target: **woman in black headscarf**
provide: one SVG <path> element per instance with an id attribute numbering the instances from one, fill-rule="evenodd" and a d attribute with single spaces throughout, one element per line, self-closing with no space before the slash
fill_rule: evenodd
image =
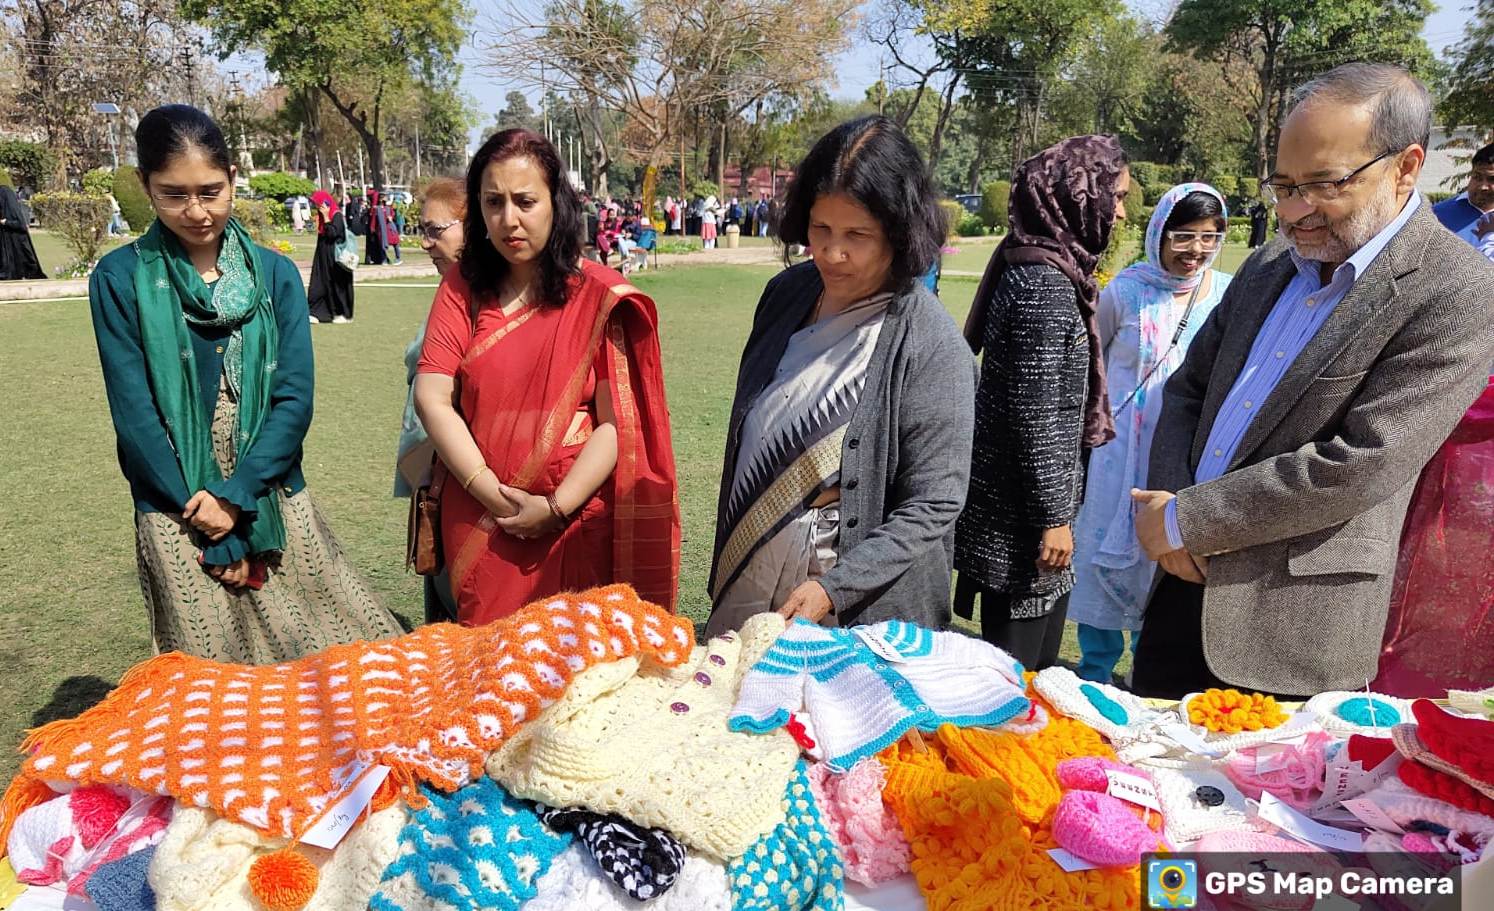
<path id="1" fill-rule="evenodd" d="M 965 511 L 957 524 L 955 613 L 969 619 L 980 596 L 982 637 L 1036 670 L 1057 660 L 1069 590 L 1073 587 L 1071 526 L 1084 488 L 1082 452 L 1114 437 L 1096 317 L 1098 288 L 1093 275 L 1116 222 L 1124 219 L 1130 176 L 1125 156 L 1115 137 L 1088 135 L 1062 141 L 1021 164 L 1013 183 L 1009 209 L 1012 228 L 993 256 L 978 289 L 964 335 L 975 352 L 985 351 L 977 397 L 971 480 Z"/>
<path id="2" fill-rule="evenodd" d="M 47 277 L 39 262 L 29 234 L 29 218 L 14 189 L 8 186 L 0 186 L 0 281 L 10 280 L 43 279 Z"/>

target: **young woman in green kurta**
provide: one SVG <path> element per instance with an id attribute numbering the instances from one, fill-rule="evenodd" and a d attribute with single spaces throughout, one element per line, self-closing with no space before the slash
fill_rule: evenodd
<path id="1" fill-rule="evenodd" d="M 235 173 L 221 132 L 207 115 L 185 105 L 158 108 L 142 118 L 136 132 L 140 174 L 158 217 L 141 239 L 102 258 L 90 280 L 90 304 L 121 462 L 135 505 L 139 572 L 156 648 L 244 664 L 282 661 L 340 642 L 381 638 L 401 632 L 395 617 L 378 605 L 347 560 L 306 490 L 299 461 L 313 405 L 313 362 L 306 297 L 297 268 L 287 258 L 254 244 L 231 212 Z"/>

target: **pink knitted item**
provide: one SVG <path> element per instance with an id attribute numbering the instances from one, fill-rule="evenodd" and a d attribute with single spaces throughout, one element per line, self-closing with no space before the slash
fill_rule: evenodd
<path id="1" fill-rule="evenodd" d="M 1250 799 L 1259 800 L 1264 792 L 1269 792 L 1296 809 L 1305 811 L 1315 803 L 1321 794 L 1326 766 L 1325 749 L 1334 739 L 1320 730 L 1309 734 L 1302 745 L 1272 745 L 1281 749 L 1282 768 L 1266 772 L 1257 772 L 1257 754 L 1264 747 L 1249 747 L 1232 754 L 1225 768 L 1226 775 Z"/>
<path id="2" fill-rule="evenodd" d="M 169 798 L 151 797 L 143 815 L 126 816 L 135 799 L 147 800 L 145 795 L 132 791 L 123 793 L 105 785 L 83 786 L 23 812 L 18 818 L 5 847 L 19 882 L 37 887 L 65 883 L 70 895 L 83 895 L 86 882 L 96 869 L 159 840 L 171 813 L 172 802 Z"/>
<path id="3" fill-rule="evenodd" d="M 1121 771 L 1150 781 L 1150 777 L 1144 772 L 1128 765 L 1104 757 L 1094 756 L 1084 756 L 1061 761 L 1057 767 L 1057 774 L 1060 785 L 1064 788 L 1105 793 L 1109 788 L 1109 780 L 1105 774 L 1107 770 Z"/>
<path id="4" fill-rule="evenodd" d="M 1053 817 L 1052 833 L 1059 845 L 1078 857 L 1100 866 L 1115 867 L 1136 866 L 1144 852 L 1172 850 L 1164 840 L 1134 815 L 1125 803 L 1109 795 L 1086 790 L 1071 790 L 1063 794 Z"/>
<path id="5" fill-rule="evenodd" d="M 910 871 L 911 850 L 898 820 L 884 803 L 881 795 L 886 775 L 884 766 L 873 757 L 856 762 L 845 774 L 836 775 L 823 763 L 814 763 L 807 769 L 810 786 L 830 834 L 842 853 L 846 877 L 867 886 L 876 886 Z"/>

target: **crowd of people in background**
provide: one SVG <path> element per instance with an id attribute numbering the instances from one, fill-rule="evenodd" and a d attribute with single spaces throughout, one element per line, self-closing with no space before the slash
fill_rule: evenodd
<path id="1" fill-rule="evenodd" d="M 832 128 L 798 165 L 783 200 L 666 196 L 658 210 L 578 193 L 546 138 L 515 128 L 490 137 L 462 176 L 426 186 L 415 232 L 443 280 L 409 350 L 394 493 L 412 498 L 411 557 L 426 575 L 426 619 L 485 624 L 545 595 L 619 581 L 672 608 L 680 575 L 679 503 L 655 304 L 624 277 L 659 233 L 697 232 L 708 248 L 726 231 L 776 236 L 787 267 L 767 282 L 742 352 L 726 435 L 709 586 L 711 635 L 735 629 L 759 611 L 832 626 L 899 618 L 938 628 L 960 615 L 1031 670 L 1056 663 L 1067 618 L 1078 622 L 1081 677 L 1108 683 L 1129 647 L 1136 693 L 1171 698 L 1216 685 L 1288 696 L 1359 687 L 1376 676 L 1402 694 L 1487 683 L 1494 643 L 1470 618 L 1486 609 L 1494 568 L 1436 550 L 1441 521 L 1465 522 L 1470 540 L 1494 541 L 1487 503 L 1493 469 L 1458 448 L 1494 438 L 1494 145 L 1477 152 L 1467 192 L 1434 210 L 1415 189 L 1427 148 L 1431 106 L 1424 85 L 1393 65 L 1347 64 L 1297 89 L 1252 221 L 1252 254 L 1232 275 L 1216 267 L 1230 220 L 1225 196 L 1204 182 L 1170 187 L 1152 210 L 1138 260 L 1101 287 L 1097 267 L 1128 207 L 1140 204 L 1120 141 L 1102 134 L 1067 138 L 1022 163 L 1012 183 L 1008 230 L 987 266 L 962 333 L 936 295 L 939 255 L 948 227 L 926 164 L 900 126 L 874 115 Z M 123 469 L 134 497 L 141 576 L 157 645 L 231 660 L 280 661 L 339 639 L 387 636 L 395 621 L 371 600 L 306 494 L 298 463 L 312 400 L 310 323 L 352 320 L 349 237 L 364 237 L 364 262 L 399 261 L 400 211 L 378 194 L 338 200 L 319 190 L 304 225 L 318 236 L 309 301 L 288 259 L 254 246 L 230 215 L 234 173 L 219 131 L 202 112 L 174 105 L 143 118 L 136 142 L 158 220 L 139 245 L 106 256 L 89 292 Z M 1450 614 L 1482 632 L 1428 636 Z M 416 559 L 433 532 L 436 559 Z"/>

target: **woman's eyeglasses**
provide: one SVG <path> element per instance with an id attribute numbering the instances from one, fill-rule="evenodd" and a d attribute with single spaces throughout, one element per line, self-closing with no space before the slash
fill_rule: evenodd
<path id="1" fill-rule="evenodd" d="M 1221 232 L 1168 231 L 1169 247 L 1174 251 L 1186 251 L 1198 248 L 1208 251 L 1218 250 L 1226 235 Z"/>
<path id="2" fill-rule="evenodd" d="M 211 214 L 217 214 L 227 210 L 232 201 L 232 196 L 225 191 L 218 190 L 196 194 L 154 193 L 151 196 L 160 210 L 174 213 L 187 210 L 194 202 Z"/>
<path id="3" fill-rule="evenodd" d="M 423 237 L 433 242 L 438 240 L 448 229 L 458 223 L 461 220 L 457 219 L 442 223 L 433 223 L 425 222 L 420 224 L 417 229 L 417 233 Z"/>

